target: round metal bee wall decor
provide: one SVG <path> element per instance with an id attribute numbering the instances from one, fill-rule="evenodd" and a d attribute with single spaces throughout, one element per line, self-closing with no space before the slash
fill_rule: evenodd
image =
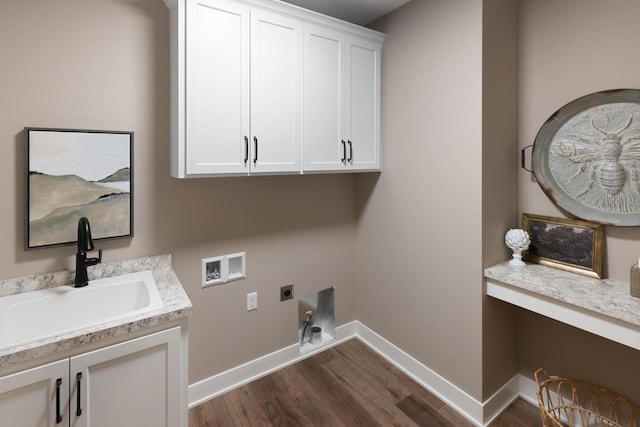
<path id="1" fill-rule="evenodd" d="M 562 209 L 579 218 L 611 225 L 630 226 L 640 226 L 640 89 L 622 89 L 594 93 L 577 99 L 559 109 L 546 121 L 537 134 L 533 147 L 532 162 L 533 171 L 540 186 L 547 196 Z"/>

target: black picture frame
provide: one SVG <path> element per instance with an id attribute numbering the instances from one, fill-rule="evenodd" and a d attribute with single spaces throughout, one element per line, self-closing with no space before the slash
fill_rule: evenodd
<path id="1" fill-rule="evenodd" d="M 77 241 L 78 220 L 83 216 L 89 219 L 94 240 L 134 237 L 133 197 L 134 193 L 133 152 L 134 133 L 130 131 L 114 131 L 24 127 L 25 149 L 25 250 L 73 244 Z"/>

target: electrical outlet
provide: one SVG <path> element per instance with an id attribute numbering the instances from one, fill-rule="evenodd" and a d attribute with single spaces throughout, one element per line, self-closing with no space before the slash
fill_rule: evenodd
<path id="1" fill-rule="evenodd" d="M 258 297 L 257 292 L 252 292 L 247 294 L 247 311 L 249 311 L 256 310 L 258 305 Z"/>
<path id="2" fill-rule="evenodd" d="M 293 298 L 293 290 L 294 284 L 289 284 L 291 285 L 286 285 L 281 287 L 280 290 L 280 301 L 283 301 L 288 300 Z"/>

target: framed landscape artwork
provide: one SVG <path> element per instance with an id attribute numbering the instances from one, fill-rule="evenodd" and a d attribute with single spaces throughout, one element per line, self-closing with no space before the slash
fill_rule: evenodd
<path id="1" fill-rule="evenodd" d="M 93 240 L 133 236 L 133 132 L 31 128 L 25 128 L 26 191 L 25 204 L 25 249 L 71 244 L 77 241 L 78 220 L 84 216 L 90 220 Z"/>
<path id="2" fill-rule="evenodd" d="M 523 229 L 529 233 L 531 241 L 529 248 L 525 254 L 524 259 L 528 261 L 596 278 L 601 278 L 603 269 L 603 226 L 597 223 L 586 221 L 535 215 L 523 213 L 522 221 Z"/>

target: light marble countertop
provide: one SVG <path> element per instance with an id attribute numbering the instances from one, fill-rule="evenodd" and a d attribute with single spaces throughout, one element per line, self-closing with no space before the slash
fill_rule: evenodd
<path id="1" fill-rule="evenodd" d="M 0 350 L 0 369 L 26 361 L 73 349 L 81 346 L 155 326 L 187 317 L 192 312 L 192 305 L 172 267 L 170 254 L 161 255 L 116 262 L 100 264 L 89 268 L 89 279 L 93 280 L 143 271 L 151 271 L 157 286 L 163 307 L 147 313 L 68 332 L 57 336 L 35 341 L 12 348 Z M 0 297 L 52 287 L 70 285 L 73 281 L 74 271 L 62 271 L 0 281 Z"/>
<path id="2" fill-rule="evenodd" d="M 507 284 L 516 289 L 538 295 L 592 312 L 596 315 L 623 321 L 636 326 L 640 326 L 640 298 L 631 297 L 629 283 L 608 279 L 601 280 L 537 264 L 528 263 L 525 267 L 510 266 L 507 261 L 494 266 L 486 268 L 484 274 L 487 279 Z"/>

